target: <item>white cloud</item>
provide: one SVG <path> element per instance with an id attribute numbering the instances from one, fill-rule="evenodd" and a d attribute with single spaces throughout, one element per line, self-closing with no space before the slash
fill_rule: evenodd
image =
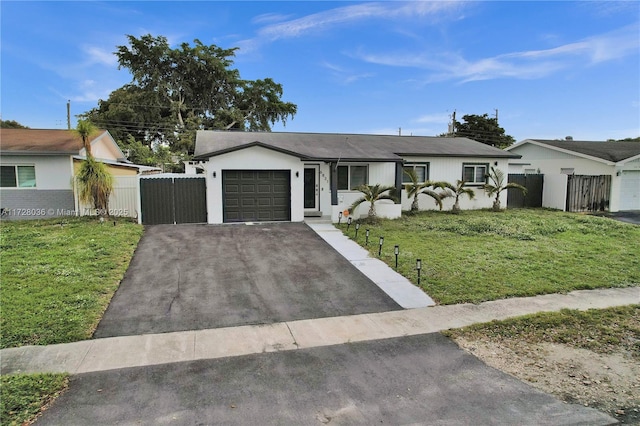
<path id="1" fill-rule="evenodd" d="M 334 77 L 342 84 L 348 84 L 353 83 L 359 80 L 370 78 L 374 76 L 374 74 L 366 72 L 367 73 L 357 73 L 334 64 L 325 62 L 321 65 L 328 69 Z"/>
<path id="2" fill-rule="evenodd" d="M 447 1 L 425 2 L 421 1 L 399 2 L 376 2 L 352 5 L 336 8 L 294 19 L 267 25 L 258 30 L 256 38 L 240 42 L 245 46 L 254 48 L 256 44 L 282 39 L 298 37 L 309 33 L 322 31 L 340 25 L 370 19 L 394 19 L 408 17 L 430 17 L 437 19 L 443 14 L 458 10 L 464 2 L 454 1 Z M 277 21 L 286 17 L 281 15 L 267 14 L 254 18 L 254 22 L 260 23 L 272 21 Z"/>
<path id="3" fill-rule="evenodd" d="M 401 55 L 395 54 L 367 54 L 357 53 L 353 56 L 366 62 L 397 67 L 412 67 L 431 71 L 428 81 L 458 80 L 464 82 L 502 78 L 533 79 L 540 78 L 570 67 L 592 65 L 633 55 L 637 55 L 640 48 L 639 25 L 635 24 L 609 33 L 602 34 L 549 49 L 514 52 L 474 60 L 466 59 L 462 54 L 451 52 L 432 52 L 420 54 L 406 53 Z"/>
<path id="4" fill-rule="evenodd" d="M 448 113 L 436 113 L 434 114 L 428 114 L 421 116 L 414 120 L 415 122 L 422 123 L 433 123 L 437 124 L 448 123 L 452 120 Z"/>
<path id="5" fill-rule="evenodd" d="M 87 62 L 90 64 L 101 64 L 109 66 L 115 66 L 118 64 L 116 55 L 112 51 L 108 51 L 104 49 L 100 48 L 96 46 L 83 46 L 82 50 L 88 55 Z"/>

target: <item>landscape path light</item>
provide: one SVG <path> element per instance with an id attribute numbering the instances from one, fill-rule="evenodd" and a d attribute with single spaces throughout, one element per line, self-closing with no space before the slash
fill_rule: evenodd
<path id="1" fill-rule="evenodd" d="M 339 217 L 338 224 L 339 226 L 341 223 L 341 221 L 343 214 L 341 210 L 338 214 L 338 219 Z"/>
<path id="2" fill-rule="evenodd" d="M 381 252 L 384 241 L 384 237 L 382 235 L 379 240 L 379 250 L 378 254 L 379 258 L 381 256 Z"/>
<path id="3" fill-rule="evenodd" d="M 368 245 L 369 241 L 370 231 L 369 229 L 366 229 L 366 232 L 365 237 L 366 235 L 365 241 L 365 245 L 369 246 Z"/>
<path id="4" fill-rule="evenodd" d="M 397 271 L 398 265 L 398 261 L 399 249 L 399 245 L 395 245 L 394 247 L 395 261 L 395 268 Z"/>
<path id="5" fill-rule="evenodd" d="M 418 286 L 420 286 L 421 278 L 421 271 L 422 267 L 421 263 L 421 259 L 417 259 L 416 261 L 416 265 L 418 282 Z"/>
<path id="6" fill-rule="evenodd" d="M 358 231 L 360 227 L 360 223 L 356 223 L 355 228 L 355 238 L 357 241 Z"/>
<path id="7" fill-rule="evenodd" d="M 352 222 L 352 218 L 350 215 L 347 220 L 347 232 L 348 232 Z"/>

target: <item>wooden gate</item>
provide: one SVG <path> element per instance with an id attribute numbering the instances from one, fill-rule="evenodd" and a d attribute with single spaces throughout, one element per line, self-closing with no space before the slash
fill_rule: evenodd
<path id="1" fill-rule="evenodd" d="M 508 183 L 515 183 L 523 186 L 528 189 L 526 196 L 521 190 L 515 189 L 507 189 L 507 206 L 510 208 L 527 208 L 542 207 L 542 197 L 544 180 L 544 176 L 540 174 L 508 174 Z"/>
<path id="2" fill-rule="evenodd" d="M 152 177 L 140 179 L 141 214 L 142 223 L 146 225 L 192 223 L 207 223 L 206 195 L 206 182 L 204 177 L 197 177 L 193 176 L 183 177 L 169 176 L 171 177 Z"/>
<path id="3" fill-rule="evenodd" d="M 566 211 L 574 212 L 595 211 L 603 211 L 608 210 L 610 201 L 611 183 L 611 175 L 605 175 L 594 176 L 586 175 L 568 175 L 567 186 L 567 192 Z"/>

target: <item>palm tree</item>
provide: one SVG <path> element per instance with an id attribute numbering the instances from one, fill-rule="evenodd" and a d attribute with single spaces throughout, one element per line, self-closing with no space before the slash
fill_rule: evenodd
<path id="1" fill-rule="evenodd" d="M 501 205 L 499 197 L 501 192 L 508 189 L 517 189 L 522 190 L 525 196 L 528 190 L 524 186 L 514 183 L 510 183 L 504 184 L 504 173 L 499 169 L 491 167 L 491 171 L 488 176 L 490 182 L 483 185 L 483 188 L 490 197 L 495 195 L 495 199 L 493 203 L 493 211 L 501 211 Z"/>
<path id="2" fill-rule="evenodd" d="M 100 216 L 108 212 L 108 206 L 110 194 L 113 190 L 113 178 L 104 163 L 98 161 L 93 157 L 91 147 L 90 138 L 97 130 L 93 124 L 87 120 L 79 120 L 77 126 L 74 132 L 81 137 L 83 146 L 86 152 L 86 158 L 83 162 L 75 178 L 78 186 L 78 195 L 81 201 L 91 204 Z"/>
<path id="3" fill-rule="evenodd" d="M 451 191 L 450 195 L 455 197 L 455 202 L 452 208 L 452 212 L 456 214 L 460 212 L 460 208 L 459 201 L 460 197 L 466 195 L 471 199 L 475 198 L 475 192 L 470 188 L 465 188 L 466 182 L 461 180 L 457 180 L 455 185 L 447 182 L 445 185 L 446 188 Z"/>
<path id="4" fill-rule="evenodd" d="M 360 191 L 364 195 L 355 201 L 349 208 L 349 213 L 352 214 L 357 207 L 364 202 L 371 202 L 368 214 L 369 219 L 374 220 L 377 218 L 375 207 L 375 202 L 386 199 L 396 201 L 395 197 L 390 194 L 384 194 L 387 192 L 394 190 L 396 186 L 382 186 L 379 184 L 374 185 L 362 185 L 357 187 L 356 190 Z"/>
<path id="5" fill-rule="evenodd" d="M 446 197 L 447 193 L 439 193 L 429 188 L 446 188 L 446 182 L 435 182 L 427 180 L 426 182 L 420 182 L 417 173 L 413 168 L 409 170 L 404 170 L 404 173 L 411 179 L 411 183 L 404 184 L 406 189 L 408 198 L 413 198 L 410 211 L 415 212 L 419 210 L 419 204 L 418 197 L 421 193 L 427 195 L 433 198 L 436 204 L 442 211 L 442 199 Z"/>

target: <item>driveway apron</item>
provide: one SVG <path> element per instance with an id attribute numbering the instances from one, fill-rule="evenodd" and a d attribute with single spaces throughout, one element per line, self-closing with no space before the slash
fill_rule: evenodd
<path id="1" fill-rule="evenodd" d="M 304 223 L 269 223 L 252 225 L 160 225 L 147 227 L 123 280 L 95 333 L 96 338 L 215 328 L 388 311 L 402 308 Z"/>

